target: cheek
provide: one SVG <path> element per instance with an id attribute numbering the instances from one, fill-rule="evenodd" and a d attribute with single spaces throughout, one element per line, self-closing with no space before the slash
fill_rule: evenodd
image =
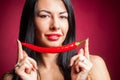
<path id="1" fill-rule="evenodd" d="M 64 32 L 66 34 L 67 34 L 69 27 L 68 22 L 67 22 L 63 24 Z M 65 27 L 65 25 L 66 25 L 66 26 Z"/>
<path id="2" fill-rule="evenodd" d="M 44 31 L 44 27 L 43 29 L 42 26 L 40 23 L 36 23 L 35 26 L 35 35 L 37 39 L 41 38 Z"/>
<path id="3" fill-rule="evenodd" d="M 68 31 L 68 27 L 67 26 L 64 30 L 65 35 L 67 35 Z"/>
<path id="4" fill-rule="evenodd" d="M 44 23 L 41 21 L 37 20 L 35 23 L 35 29 L 36 35 L 41 35 L 46 32 L 47 28 L 48 27 L 44 27 L 46 26 L 45 23 Z"/>
<path id="5" fill-rule="evenodd" d="M 35 32 L 35 38 L 38 40 L 42 37 L 41 32 L 40 30 L 36 29 Z"/>

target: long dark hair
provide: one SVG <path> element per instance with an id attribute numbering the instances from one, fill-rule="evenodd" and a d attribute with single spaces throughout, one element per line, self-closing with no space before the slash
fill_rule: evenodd
<path id="1" fill-rule="evenodd" d="M 35 44 L 35 40 L 34 29 L 35 28 L 34 25 L 34 17 L 35 5 L 37 1 L 38 0 L 26 0 L 23 10 L 21 18 L 20 26 L 19 39 L 20 41 L 30 43 Z M 68 14 L 69 29 L 65 40 L 63 43 L 63 45 L 70 43 L 74 41 L 75 41 L 75 19 L 73 10 L 72 5 L 70 0 L 62 0 L 67 10 Z M 71 80 L 71 75 L 70 77 L 71 70 L 69 66 L 70 60 L 73 55 L 75 55 L 75 50 L 71 50 L 73 51 L 66 52 L 62 54 L 59 54 L 58 59 L 58 65 L 60 69 L 64 76 L 64 79 L 67 80 Z M 27 48 L 23 47 L 23 49 L 27 52 L 29 56 L 36 60 L 37 63 L 39 63 L 39 59 L 38 55 L 40 54 L 35 54 L 37 53 Z"/>

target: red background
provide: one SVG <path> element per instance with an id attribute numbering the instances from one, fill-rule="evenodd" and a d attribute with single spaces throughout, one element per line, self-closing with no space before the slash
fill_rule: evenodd
<path id="1" fill-rule="evenodd" d="M 111 76 L 112 80 L 117 80 L 120 78 L 119 76 L 119 72 L 120 64 L 119 66 L 120 50 L 120 41 L 119 37 L 120 31 L 119 26 L 120 28 L 120 10 L 119 5 L 120 3 L 115 0 L 72 0 L 75 12 L 76 18 L 76 22 L 77 26 L 76 30 L 77 40 L 81 40 L 86 38 L 89 37 L 90 41 L 90 50 L 91 54 L 93 54 L 101 56 L 105 61 Z M 2 74 L 12 69 L 14 66 L 16 62 L 17 52 L 17 43 L 16 41 L 18 37 L 19 25 L 21 12 L 24 4 L 24 0 L 1 0 L 0 3 L 0 76 L 1 78 Z"/>

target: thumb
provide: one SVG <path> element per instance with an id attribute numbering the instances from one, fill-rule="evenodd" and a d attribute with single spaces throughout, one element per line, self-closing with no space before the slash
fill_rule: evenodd
<path id="1" fill-rule="evenodd" d="M 78 55 L 82 55 L 83 56 L 84 55 L 84 51 L 82 47 L 78 52 Z"/>

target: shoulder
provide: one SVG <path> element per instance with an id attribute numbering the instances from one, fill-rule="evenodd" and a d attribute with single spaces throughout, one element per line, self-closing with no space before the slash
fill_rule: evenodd
<path id="1" fill-rule="evenodd" d="M 90 61 L 92 62 L 93 66 L 93 68 L 101 70 L 103 69 L 107 69 L 106 64 L 103 58 L 99 56 L 95 55 L 90 55 Z"/>
<path id="2" fill-rule="evenodd" d="M 105 62 L 102 57 L 101 57 L 97 55 L 90 55 L 90 59 L 93 64 L 99 64 L 97 63 L 105 64 Z"/>
<path id="3" fill-rule="evenodd" d="M 95 55 L 90 55 L 90 61 L 92 62 L 93 66 L 90 72 L 91 77 L 96 80 L 110 80 L 110 78 L 108 70 L 105 62 L 103 58 L 99 56 Z"/>
<path id="4" fill-rule="evenodd" d="M 2 76 L 2 80 L 12 80 L 13 76 L 13 71 L 10 71 L 6 73 Z"/>

